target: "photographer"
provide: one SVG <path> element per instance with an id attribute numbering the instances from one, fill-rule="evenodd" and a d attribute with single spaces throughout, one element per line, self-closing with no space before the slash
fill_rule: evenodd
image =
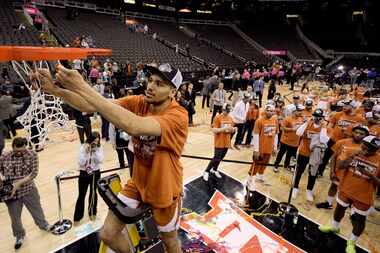
<path id="1" fill-rule="evenodd" d="M 80 147 L 79 162 L 80 176 L 78 179 L 78 189 L 79 193 L 76 204 L 75 208 L 74 217 L 74 222 L 79 222 L 83 218 L 84 212 L 85 203 L 85 198 L 88 187 L 90 187 L 89 202 L 88 210 L 89 216 L 91 220 L 95 220 L 97 212 L 97 182 L 100 178 L 100 166 L 103 161 L 104 156 L 103 151 L 100 145 L 100 134 L 97 132 L 92 132 L 90 136 L 87 139 L 85 144 Z"/>
<path id="2" fill-rule="evenodd" d="M 25 231 L 22 224 L 21 217 L 22 207 L 23 209 L 24 204 L 32 216 L 34 221 L 41 230 L 50 231 L 51 227 L 46 220 L 41 206 L 40 197 L 37 189 L 34 183 L 34 179 L 38 174 L 38 156 L 34 151 L 27 149 L 27 141 L 25 138 L 17 137 L 13 139 L 11 152 L 7 153 L 0 157 L 0 200 L 5 202 L 7 206 L 11 221 L 13 234 L 16 238 L 15 249 L 19 249 L 23 243 L 25 235 Z"/>

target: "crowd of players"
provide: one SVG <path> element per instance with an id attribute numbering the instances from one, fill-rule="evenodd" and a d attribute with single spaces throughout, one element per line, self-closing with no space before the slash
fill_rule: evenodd
<path id="1" fill-rule="evenodd" d="M 306 200 L 313 204 L 315 195 L 313 191 L 317 178 L 322 176 L 326 168 L 330 168 L 331 185 L 325 202 L 315 204 L 317 208 L 332 209 L 334 197 L 337 202 L 334 213 L 331 226 L 320 226 L 321 231 L 327 233 L 331 232 L 338 233 L 340 224 L 347 208 L 351 207 L 352 214 L 351 219 L 353 226 L 352 234 L 347 242 L 346 252 L 355 252 L 355 243 L 364 230 L 366 217 L 374 210 L 374 203 L 380 180 L 379 150 L 380 146 L 380 107 L 379 100 L 373 87 L 376 79 L 376 72 L 372 70 L 364 72 L 353 68 L 350 72 L 340 75 L 335 74 L 335 78 L 342 78 L 345 74 L 353 75 L 347 82 L 354 81 L 349 85 L 341 85 L 336 82 L 332 85 L 325 82 L 319 82 L 313 85 L 310 79 L 311 72 L 307 73 L 302 85 L 301 91 L 293 94 L 291 103 L 285 106 L 285 98 L 277 92 L 260 110 L 262 91 L 260 81 L 265 74 L 254 76 L 253 89 L 248 78 L 247 90 L 243 91 L 233 107 L 226 98 L 221 109 L 222 113 L 215 117 L 212 124 L 212 130 L 215 136 L 215 150 L 213 159 L 209 164 L 203 175 L 204 180 L 208 181 L 211 172 L 218 178 L 222 178 L 217 167 L 231 146 L 232 136 L 236 133 L 234 148 L 239 149 L 244 132 L 252 133 L 252 141 L 245 144 L 251 144 L 253 148 L 253 162 L 249 171 L 246 186 L 249 191 L 255 191 L 257 183 L 265 183 L 265 170 L 271 159 L 275 159 L 273 170 L 277 174 L 281 167 L 295 173 L 291 199 L 296 199 L 300 191 L 299 182 L 304 172 L 308 168 L 308 177 L 306 189 Z M 223 96 L 223 83 L 218 88 L 211 96 L 216 110 Z M 271 74 L 267 74 L 272 81 L 281 83 L 282 74 L 273 74 L 274 65 Z M 289 166 L 292 157 L 296 158 L 296 163 L 294 167 Z M 280 167 L 280 162 L 286 153 L 284 165 Z M 366 78 L 358 77 L 366 73 Z"/>
<path id="2" fill-rule="evenodd" d="M 366 216 L 373 210 L 376 189 L 379 183 L 380 167 L 377 151 L 380 147 L 380 103 L 373 88 L 377 74 L 375 70 L 359 70 L 354 68 L 347 72 L 339 68 L 334 72 L 324 72 L 321 67 L 298 63 L 290 65 L 284 65 L 277 62 L 270 67 L 257 68 L 247 65 L 243 71 L 216 69 L 212 75 L 204 79 L 201 90 L 203 108 L 206 103 L 212 113 L 212 131 L 215 137 L 214 148 L 214 155 L 203 175 L 203 180 L 208 181 L 210 173 L 221 179 L 218 167 L 230 148 L 239 149 L 246 147 L 253 147 L 253 162 L 248 174 L 247 185 L 248 190 L 253 191 L 258 183 L 265 182 L 264 174 L 267 165 L 274 158 L 274 173 L 283 168 L 296 173 L 291 198 L 296 199 L 300 191 L 299 183 L 304 171 L 308 169 L 306 199 L 310 202 L 315 201 L 313 189 L 318 177 L 323 175 L 326 167 L 330 168 L 331 185 L 325 202 L 315 204 L 319 208 L 332 209 L 335 196 L 337 200 L 332 226 L 320 226 L 322 232 L 339 232 L 339 222 L 343 218 L 345 209 L 350 206 L 354 214 L 352 215 L 353 231 L 347 246 L 347 252 L 354 252 L 356 240 L 364 230 Z M 77 70 L 91 82 L 94 88 L 106 98 L 117 98 L 140 91 L 144 88 L 145 76 L 144 64 L 137 64 L 134 70 L 131 63 L 121 64 L 107 59 L 103 64 L 96 58 L 86 61 L 74 60 L 71 67 Z M 175 99 L 188 110 L 190 127 L 193 125 L 192 116 L 195 112 L 195 91 L 191 82 L 186 82 L 179 90 Z M 130 161 L 133 150 L 128 145 L 128 141 L 124 141 L 122 147 L 116 145 L 125 137 L 125 133 L 116 129 L 116 135 L 112 134 L 111 140 L 118 152 L 120 167 L 125 167 L 123 152 L 124 148 Z M 90 115 L 74 111 L 74 117 L 77 122 L 81 143 L 85 143 L 84 134 L 89 139 L 91 131 Z M 302 90 L 291 93 L 292 100 L 286 105 L 288 98 L 276 91 L 279 85 L 289 85 L 289 90 L 294 91 L 296 83 Z M 109 140 L 109 123 L 102 117 L 102 139 Z M 263 102 L 263 95 L 266 85 L 268 92 L 267 100 Z M 90 127 L 80 126 L 85 120 Z M 228 90 L 223 89 L 230 80 L 230 86 Z M 295 166 L 291 165 L 292 158 L 296 158 Z M 280 165 L 285 154 L 284 166 Z M 342 86 L 342 82 L 351 84 Z M 234 145 L 230 144 L 234 136 Z M 6 76 L 6 84 L 10 82 Z"/>

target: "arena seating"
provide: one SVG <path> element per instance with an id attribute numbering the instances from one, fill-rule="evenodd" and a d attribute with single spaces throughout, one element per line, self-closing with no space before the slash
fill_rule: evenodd
<path id="1" fill-rule="evenodd" d="M 190 47 L 190 54 L 198 57 L 206 61 L 220 66 L 229 68 L 240 67 L 242 66 L 243 62 L 231 56 L 227 55 L 220 51 L 210 46 L 200 42 L 197 38 L 192 38 L 180 31 L 175 23 L 162 22 L 158 21 L 146 20 L 142 20 L 140 21 L 149 25 L 151 32 L 157 32 L 158 35 L 170 41 L 175 44 L 178 44 L 180 48 L 184 48 L 187 43 Z"/>
<path id="2" fill-rule="evenodd" d="M 98 47 L 113 48 L 113 58 L 118 61 L 123 62 L 129 61 L 134 63 L 141 62 L 150 62 L 154 61 L 158 63 L 169 63 L 185 72 L 204 70 L 204 67 L 185 56 L 175 53 L 175 51 L 152 39 L 152 36 L 146 35 L 142 33 L 130 32 L 118 17 L 89 12 L 81 12 L 75 20 L 68 20 L 66 17 L 66 11 L 61 9 L 49 8 L 46 13 L 52 24 L 51 30 L 62 44 L 70 44 L 75 37 L 83 35 L 91 35 L 94 40 L 95 45 Z"/>
<path id="3" fill-rule="evenodd" d="M 38 37 L 38 32 L 35 28 L 24 23 L 15 12 L 10 0 L 5 0 L 1 2 L 0 15 L 0 45 L 41 45 L 40 41 Z M 25 25 L 25 29 L 18 30 L 18 26 L 22 23 Z"/>
<path id="4" fill-rule="evenodd" d="M 309 52 L 307 48 L 303 43 L 297 36 L 295 29 L 290 27 L 286 25 L 276 24 L 267 24 L 263 25 L 257 24 L 253 26 L 248 26 L 242 27 L 242 30 L 249 35 L 260 44 L 269 50 L 287 50 L 291 52 L 296 58 L 303 59 L 315 59 L 315 57 Z"/>
<path id="5" fill-rule="evenodd" d="M 337 51 L 346 51 L 351 52 L 351 51 L 374 52 L 380 52 L 380 40 L 378 35 L 378 31 L 373 30 L 369 31 L 365 31 L 366 39 L 367 44 L 361 44 L 358 32 L 358 28 L 353 24 L 349 25 L 336 22 L 330 22 L 327 26 L 326 23 L 311 24 L 303 26 L 303 32 L 312 40 L 324 49 L 326 50 L 331 49 Z"/>
<path id="6" fill-rule="evenodd" d="M 232 30 L 229 26 L 223 25 L 192 25 L 189 26 L 191 30 L 199 34 L 203 37 L 212 41 L 230 51 L 249 60 L 253 60 L 259 64 L 266 64 L 271 60 L 260 52 L 250 45 L 242 38 Z"/>
<path id="7" fill-rule="evenodd" d="M 24 23 L 20 17 L 14 10 L 11 1 L 7 0 L 1 1 L 0 16 L 0 45 L 20 45 L 27 46 L 40 45 L 41 43 L 38 37 L 38 32 L 35 28 Z M 14 71 L 9 71 L 13 68 L 7 63 L 0 63 L 0 70 L 7 68 L 9 73 L 11 81 L 19 81 L 19 79 Z M 18 26 L 22 23 L 25 25 L 25 29 L 18 30 Z M 0 76 L 0 82 L 2 79 Z"/>

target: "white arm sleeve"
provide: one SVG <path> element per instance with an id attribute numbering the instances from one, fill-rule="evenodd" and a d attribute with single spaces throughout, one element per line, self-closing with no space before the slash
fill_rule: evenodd
<path id="1" fill-rule="evenodd" d="M 98 147 L 94 153 L 93 152 L 93 156 L 92 158 L 95 164 L 99 164 L 102 163 L 103 159 L 104 159 L 104 155 L 103 150 L 100 146 L 99 149 Z"/>
<path id="2" fill-rule="evenodd" d="M 87 144 L 82 144 L 84 145 L 81 145 L 79 153 L 79 159 L 78 163 L 80 167 L 84 167 L 89 158 L 89 154 L 86 151 Z"/>
<path id="3" fill-rule="evenodd" d="M 308 123 L 309 122 L 306 122 L 300 126 L 296 131 L 296 135 L 298 136 L 302 136 L 303 135 Z"/>
<path id="4" fill-rule="evenodd" d="M 274 138 L 273 149 L 273 151 L 277 151 L 278 147 L 278 134 L 276 134 Z"/>
<path id="5" fill-rule="evenodd" d="M 114 125 L 111 122 L 109 125 L 109 136 L 111 144 L 114 145 L 116 144 L 116 133 Z"/>
<path id="6" fill-rule="evenodd" d="M 253 134 L 253 149 L 255 152 L 259 152 L 259 134 Z"/>
<path id="7" fill-rule="evenodd" d="M 322 128 L 320 134 L 320 142 L 324 144 L 326 144 L 329 140 L 329 138 L 327 134 L 327 130 L 326 128 Z"/>

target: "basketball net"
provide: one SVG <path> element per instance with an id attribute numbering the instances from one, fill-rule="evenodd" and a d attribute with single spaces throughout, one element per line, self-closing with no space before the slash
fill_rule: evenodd
<path id="1" fill-rule="evenodd" d="M 31 102 L 25 113 L 17 118 L 17 119 L 24 128 L 27 134 L 27 138 L 33 147 L 37 147 L 41 148 L 45 145 L 48 135 L 49 128 L 69 128 L 69 118 L 63 111 L 61 106 L 63 102 L 60 98 L 44 93 L 41 88 L 41 84 L 40 80 L 30 81 L 30 74 L 39 69 L 46 69 L 51 73 L 51 68 L 48 62 L 43 60 L 41 61 L 35 61 L 31 62 L 21 61 L 12 61 L 12 66 L 15 71 L 28 89 L 31 96 Z"/>

